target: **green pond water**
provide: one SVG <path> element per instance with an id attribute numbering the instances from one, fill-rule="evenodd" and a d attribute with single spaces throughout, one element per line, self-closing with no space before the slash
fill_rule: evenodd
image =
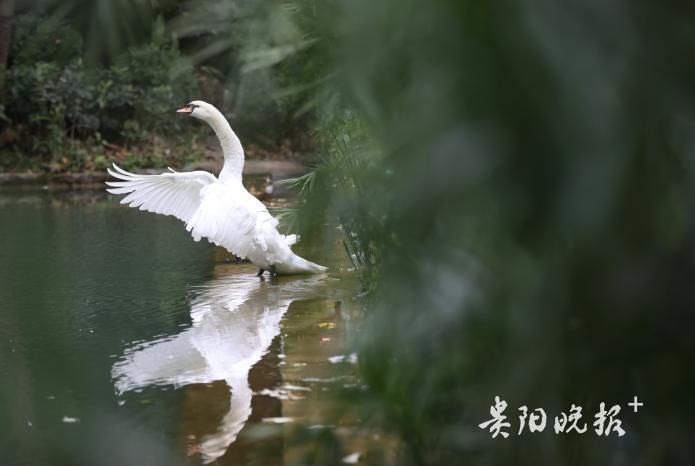
<path id="1" fill-rule="evenodd" d="M 390 463 L 388 444 L 379 432 L 366 427 L 358 400 L 364 391 L 350 354 L 350 342 L 360 328 L 361 307 L 354 299 L 359 288 L 355 278 L 350 274 L 337 229 L 328 225 L 323 240 L 298 246 L 298 252 L 331 268 L 330 275 L 319 277 L 282 277 L 273 281 L 256 278 L 253 265 L 232 263 L 224 252 L 204 241 L 195 244 L 178 220 L 123 207 L 116 200 L 98 192 L 65 192 L 0 190 L 0 459 L 0 465 L 163 465 L 216 464 L 224 465 L 339 464 L 348 455 L 359 455 L 360 464 Z"/>

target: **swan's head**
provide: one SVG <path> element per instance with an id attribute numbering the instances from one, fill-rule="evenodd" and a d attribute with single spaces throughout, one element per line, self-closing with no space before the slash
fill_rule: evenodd
<path id="1" fill-rule="evenodd" d="M 178 110 L 177 109 L 177 113 L 184 113 L 197 118 L 208 122 L 219 115 L 221 114 L 214 106 L 206 102 L 198 100 L 189 102 L 185 107 Z"/>

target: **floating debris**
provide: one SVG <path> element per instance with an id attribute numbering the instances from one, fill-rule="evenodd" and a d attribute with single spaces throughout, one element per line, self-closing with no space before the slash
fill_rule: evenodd
<path id="1" fill-rule="evenodd" d="M 361 455 L 358 451 L 348 455 L 343 458 L 342 461 L 345 464 L 355 464 L 359 462 Z"/>
<path id="2" fill-rule="evenodd" d="M 290 384 L 286 384 L 281 387 L 278 387 L 285 390 L 300 391 L 304 391 L 308 392 L 312 390 L 310 387 L 299 386 Z"/>
<path id="3" fill-rule="evenodd" d="M 302 400 L 306 398 L 302 396 L 295 395 L 290 391 L 283 390 L 279 389 L 265 389 L 260 391 L 254 394 L 267 396 L 281 400 L 287 400 L 291 401 Z"/>
<path id="4" fill-rule="evenodd" d="M 63 424 L 64 423 L 69 424 L 79 423 L 79 418 L 64 416 L 62 419 Z"/>
<path id="5" fill-rule="evenodd" d="M 348 380 L 354 380 L 354 376 L 346 375 L 342 375 L 340 376 L 336 376 L 327 378 L 311 377 L 306 377 L 301 379 L 302 382 L 309 383 L 333 383 Z"/>
<path id="6" fill-rule="evenodd" d="M 313 430 L 330 429 L 335 429 L 336 426 L 331 424 L 331 425 L 316 424 L 308 427 L 309 430 Z"/>
<path id="7" fill-rule="evenodd" d="M 267 417 L 269 418 L 264 418 L 263 417 L 262 422 L 268 423 L 272 423 L 281 424 L 294 422 L 294 419 L 289 417 Z"/>
<path id="8" fill-rule="evenodd" d="M 333 363 L 333 364 L 345 362 L 356 364 L 357 362 L 357 357 L 356 353 L 352 353 L 348 355 L 339 355 L 331 357 L 328 358 L 329 362 Z"/>
<path id="9" fill-rule="evenodd" d="M 264 389 L 255 393 L 258 395 L 263 395 L 272 397 L 277 399 L 284 400 L 301 400 L 306 398 L 303 396 L 294 394 L 293 392 L 298 391 L 302 391 L 304 392 L 311 391 L 311 389 L 307 387 L 286 384 L 286 385 L 272 389 Z"/>

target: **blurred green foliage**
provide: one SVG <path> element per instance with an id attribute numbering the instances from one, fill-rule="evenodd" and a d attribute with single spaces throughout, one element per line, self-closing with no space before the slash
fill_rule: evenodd
<path id="1" fill-rule="evenodd" d="M 693 7 L 675 3 L 576 1 L 560 3 L 507 1 L 351 2 L 338 6 L 333 27 L 341 33 L 335 51 L 335 88 L 358 112 L 379 152 L 353 177 L 362 181 L 357 189 L 341 189 L 341 183 L 325 182 L 321 202 L 351 212 L 380 269 L 370 299 L 370 323 L 361 343 L 361 366 L 378 402 L 409 446 L 402 463 L 437 464 L 688 464 L 692 461 L 695 406 L 687 400 L 695 379 L 688 368 L 695 355 L 691 334 L 695 299 L 690 286 L 695 268 L 695 163 L 695 110 L 693 38 L 688 32 Z M 620 404 L 625 437 L 597 437 L 591 425 L 600 403 Z M 477 425 L 487 419 L 496 394 L 509 401 L 510 439 L 493 439 Z M 553 433 L 553 417 L 574 403 L 582 405 L 589 431 L 583 435 Z M 544 433 L 517 435 L 519 406 L 543 407 L 550 417 Z M 625 404 L 636 395 L 646 404 L 638 414 Z"/>
<path id="2" fill-rule="evenodd" d="M 195 66 L 215 69 L 220 80 L 221 92 L 210 95 L 203 90 L 203 98 L 225 110 L 235 131 L 242 136 L 242 140 L 266 144 L 289 138 L 300 150 L 311 151 L 312 144 L 306 134 L 316 121 L 310 112 L 319 77 L 326 68 L 322 62 L 325 56 L 323 42 L 318 43 L 312 37 L 312 28 L 321 23 L 299 3 L 270 1 L 256 2 L 251 1 L 199 0 L 183 4 L 182 11 L 171 19 L 169 27 L 179 40 L 183 50 Z"/>
<path id="3" fill-rule="evenodd" d="M 695 142 L 694 41 L 687 24 L 693 7 L 673 3 L 573 1 L 557 5 L 551 2 L 398 1 L 346 3 L 298 1 L 291 4 L 329 25 L 306 37 L 330 45 L 329 57 L 313 78 L 326 78 L 314 93 L 317 99 L 314 140 L 320 153 L 315 171 L 294 182 L 302 191 L 301 217 L 315 226 L 323 214 L 339 218 L 346 231 L 348 249 L 366 278 L 369 324 L 360 342 L 360 366 L 375 398 L 365 411 L 383 413 L 406 444 L 400 464 L 691 464 L 695 406 L 688 401 L 695 381 L 689 367 L 695 355 L 691 334 L 695 296 L 690 292 L 695 270 Z M 618 406 L 626 437 L 598 437 L 592 428 L 600 402 Z M 477 425 L 489 419 L 495 394 L 508 401 L 509 439 L 494 439 Z M 587 434 L 554 434 L 553 419 L 573 404 L 583 405 Z M 522 405 L 544 409 L 549 416 L 545 433 L 517 435 Z M 636 395 L 646 404 L 637 414 L 627 404 Z"/>
<path id="4" fill-rule="evenodd" d="M 150 39 L 153 21 L 160 15 L 167 17 L 177 11 L 180 0 L 175 0 L 15 0 L 17 15 L 29 14 L 33 15 L 40 14 L 43 22 L 48 23 L 49 27 L 56 23 L 67 25 L 78 33 L 83 43 L 89 45 L 83 49 L 83 57 L 87 63 L 93 66 L 100 65 L 108 65 L 121 53 L 129 48 L 145 43 Z M 37 42 L 40 48 L 46 46 L 47 42 Z"/>

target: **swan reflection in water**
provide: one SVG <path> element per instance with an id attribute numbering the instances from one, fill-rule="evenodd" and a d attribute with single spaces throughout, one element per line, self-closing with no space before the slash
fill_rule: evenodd
<path id="1" fill-rule="evenodd" d="M 324 276 L 283 278 L 277 283 L 264 282 L 249 273 L 216 278 L 199 289 L 191 304 L 192 326 L 174 336 L 137 344 L 126 351 L 122 359 L 113 366 L 112 373 L 116 389 L 120 394 L 153 385 L 172 385 L 176 388 L 191 384 L 205 384 L 217 381 L 225 381 L 231 393 L 230 405 L 215 433 L 202 438 L 199 447 L 204 463 L 209 463 L 222 456 L 233 442 L 251 414 L 252 391 L 248 381 L 249 371 L 262 357 L 280 331 L 280 322 L 293 300 L 315 297 Z"/>

